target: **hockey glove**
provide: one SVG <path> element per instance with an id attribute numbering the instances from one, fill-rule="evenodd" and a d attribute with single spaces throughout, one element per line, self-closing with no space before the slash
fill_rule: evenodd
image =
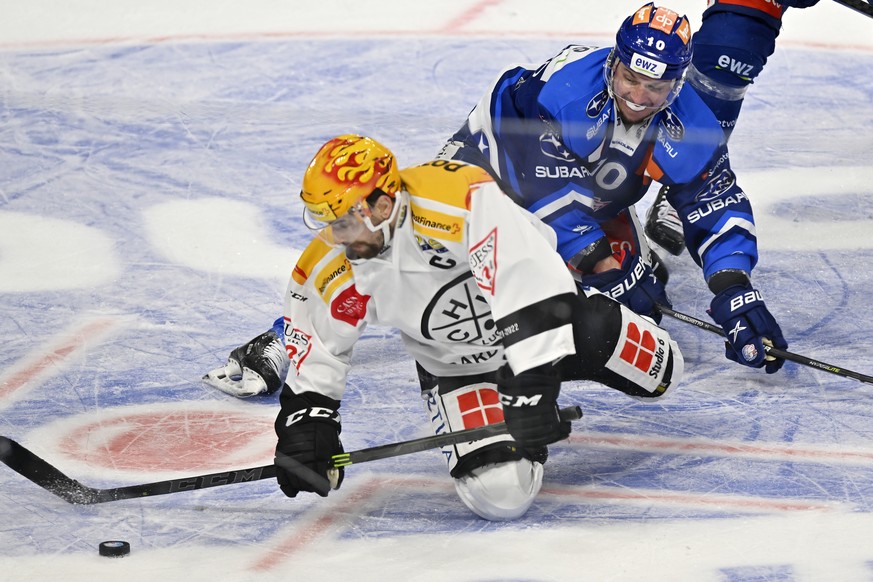
<path id="1" fill-rule="evenodd" d="M 650 265 L 644 263 L 639 255 L 632 255 L 622 250 L 620 269 L 613 269 L 596 274 L 584 275 L 578 280 L 581 285 L 595 288 L 623 304 L 638 314 L 652 318 L 656 323 L 660 323 L 662 315 L 655 305 L 660 304 L 673 307 L 667 296 L 664 284 L 656 277 Z"/>
<path id="2" fill-rule="evenodd" d="M 278 439 L 275 462 L 280 489 L 287 497 L 295 497 L 300 491 L 311 491 L 325 498 L 331 489 L 338 489 L 344 477 L 344 469 L 331 469 L 330 462 L 333 455 L 344 452 L 339 436 L 341 429 L 341 420 L 338 412 L 339 402 L 326 396 L 309 392 L 297 396 L 287 387 L 281 397 L 282 404 L 280 412 L 275 422 L 275 429 Z"/>
<path id="3" fill-rule="evenodd" d="M 783 365 L 785 360 L 768 355 L 765 350 L 765 345 L 787 350 L 788 345 L 777 322 L 767 308 L 760 292 L 752 288 L 750 283 L 729 286 L 720 292 L 712 299 L 709 313 L 715 322 L 722 327 L 726 335 L 726 358 L 747 366 L 759 368 L 763 366 L 768 374 L 776 373 Z"/>
<path id="4" fill-rule="evenodd" d="M 204 382 L 226 393 L 240 398 L 244 398 L 263 393 L 272 394 L 282 386 L 288 371 L 290 362 L 281 339 L 274 331 L 270 330 L 258 336 L 247 343 L 233 350 L 228 358 L 226 365 L 215 369 L 203 376 Z"/>
<path id="5" fill-rule="evenodd" d="M 567 438 L 571 431 L 570 421 L 561 421 L 557 404 L 561 383 L 558 375 L 551 365 L 544 365 L 514 376 L 508 366 L 503 366 L 498 372 L 498 390 L 503 408 L 504 419 L 510 434 L 519 444 L 529 447 L 543 446 Z"/>

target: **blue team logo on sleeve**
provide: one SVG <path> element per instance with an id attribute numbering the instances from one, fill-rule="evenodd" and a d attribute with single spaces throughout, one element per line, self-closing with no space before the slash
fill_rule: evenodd
<path id="1" fill-rule="evenodd" d="M 729 191 L 733 187 L 736 182 L 735 175 L 730 169 L 724 168 L 718 175 L 711 178 L 707 184 L 705 189 L 695 196 L 695 201 L 700 202 L 708 202 L 719 198 Z"/>
<path id="2" fill-rule="evenodd" d="M 684 126 L 680 119 L 677 117 L 669 107 L 664 112 L 662 119 L 662 124 L 671 140 L 678 141 L 684 138 L 685 132 Z"/>
<path id="3" fill-rule="evenodd" d="M 604 90 L 591 98 L 586 107 L 586 114 L 592 119 L 598 117 L 606 105 L 609 99 L 608 91 Z"/>

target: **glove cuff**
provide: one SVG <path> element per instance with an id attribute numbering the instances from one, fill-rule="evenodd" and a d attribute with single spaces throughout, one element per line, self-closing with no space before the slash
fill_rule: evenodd
<path id="1" fill-rule="evenodd" d="M 559 374 L 553 365 L 546 364 L 523 372 L 515 376 L 507 364 L 498 370 L 497 378 L 498 390 L 503 407 L 512 407 L 535 406 L 544 399 L 556 401 L 560 390 L 561 382 Z"/>
<path id="2" fill-rule="evenodd" d="M 714 273 L 710 276 L 707 282 L 709 288 L 715 296 L 731 287 L 740 286 L 750 288 L 751 286 L 749 275 L 744 271 L 736 269 L 725 269 Z"/>

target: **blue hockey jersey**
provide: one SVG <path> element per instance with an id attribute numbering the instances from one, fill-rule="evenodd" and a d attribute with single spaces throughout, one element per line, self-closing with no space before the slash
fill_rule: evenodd
<path id="1" fill-rule="evenodd" d="M 757 244 L 752 208 L 731 169 L 724 134 L 715 117 L 691 86 L 686 84 L 668 108 L 635 125 L 624 124 L 608 91 L 605 71 L 610 49 L 571 45 L 536 69 L 517 65 L 503 72 L 487 95 L 476 106 L 452 141 L 464 143 L 464 149 L 476 148 L 481 154 L 476 162 L 482 164 L 516 194 L 519 202 L 551 226 L 558 235 L 558 250 L 566 261 L 605 235 L 601 225 L 643 198 L 653 180 L 669 186 L 668 198 L 683 220 L 686 243 L 692 258 L 703 268 L 705 278 L 722 269 L 739 269 L 750 273 L 757 260 Z"/>

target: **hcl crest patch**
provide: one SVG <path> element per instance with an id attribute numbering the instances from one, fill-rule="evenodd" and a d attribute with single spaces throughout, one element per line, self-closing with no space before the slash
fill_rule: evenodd
<path id="1" fill-rule="evenodd" d="M 439 341 L 458 342 L 480 345 L 491 345 L 500 338 L 491 314 L 491 309 L 479 286 L 470 272 L 466 272 L 445 285 L 437 291 L 422 314 L 421 331 L 423 337 Z"/>

